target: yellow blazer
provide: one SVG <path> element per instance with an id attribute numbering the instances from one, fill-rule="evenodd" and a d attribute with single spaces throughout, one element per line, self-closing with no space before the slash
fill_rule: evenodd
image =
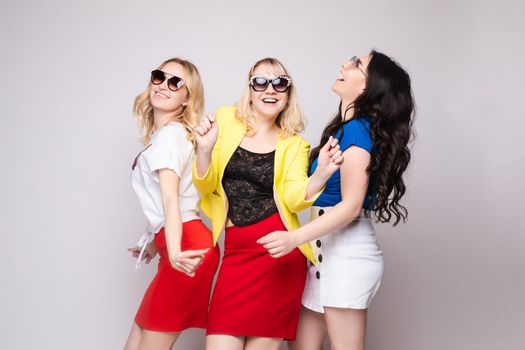
<path id="1" fill-rule="evenodd" d="M 193 167 L 193 181 L 196 188 L 202 195 L 200 203 L 202 211 L 212 220 L 213 241 L 215 245 L 225 224 L 227 218 L 228 202 L 222 184 L 222 178 L 227 164 L 244 137 L 247 129 L 236 117 L 236 106 L 223 106 L 217 111 L 216 118 L 219 128 L 219 135 L 211 155 L 211 164 L 206 173 L 200 179 L 196 174 L 196 163 Z M 274 166 L 274 198 L 282 220 L 288 230 L 294 230 L 300 227 L 300 224 L 297 213 L 313 204 L 323 190 L 314 195 L 308 200 L 304 199 L 309 181 L 308 174 L 308 159 L 309 145 L 299 134 L 286 138 L 279 138 L 276 146 Z M 315 264 L 314 252 L 308 242 L 299 247 L 302 253 Z"/>

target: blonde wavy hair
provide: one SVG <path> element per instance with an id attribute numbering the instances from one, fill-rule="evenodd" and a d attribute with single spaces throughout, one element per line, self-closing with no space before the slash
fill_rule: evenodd
<path id="1" fill-rule="evenodd" d="M 182 109 L 181 113 L 170 118 L 170 121 L 179 121 L 184 125 L 188 132 L 188 139 L 194 143 L 194 135 L 193 130 L 200 122 L 202 114 L 204 110 L 204 91 L 202 81 L 198 70 L 194 64 L 186 60 L 178 58 L 171 58 L 159 64 L 161 65 L 157 68 L 161 70 L 166 64 L 174 62 L 180 64 L 183 69 L 185 78 L 184 80 L 187 93 L 187 105 Z M 144 135 L 141 141 L 145 145 L 149 144 L 151 134 L 154 126 L 153 109 L 150 100 L 150 94 L 151 82 L 149 82 L 146 90 L 137 96 L 134 101 L 133 112 L 134 118 L 140 129 L 144 131 Z"/>
<path id="2" fill-rule="evenodd" d="M 244 92 L 238 104 L 237 113 L 237 117 L 246 127 L 248 135 L 253 135 L 257 129 L 257 120 L 254 114 L 253 107 L 251 101 L 251 96 L 252 92 L 249 84 L 249 80 L 258 66 L 264 65 L 268 65 L 270 70 L 275 76 L 284 75 L 290 76 L 283 64 L 277 58 L 263 58 L 255 63 L 249 71 Z M 286 106 L 276 119 L 276 124 L 280 127 L 282 136 L 287 137 L 291 136 L 304 130 L 305 120 L 302 110 L 299 105 L 295 88 L 292 81 L 292 83 L 287 91 L 288 99 Z"/>

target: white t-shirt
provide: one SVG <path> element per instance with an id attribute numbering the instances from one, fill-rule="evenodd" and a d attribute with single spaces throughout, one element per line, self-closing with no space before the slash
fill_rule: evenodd
<path id="1" fill-rule="evenodd" d="M 163 127 L 152 135 L 149 145 L 137 156 L 136 165 L 132 173 L 131 180 L 132 186 L 137 195 L 148 222 L 146 233 L 139 241 L 139 246 L 142 246 L 153 238 L 153 234 L 158 232 L 164 225 L 165 221 L 160 189 L 158 170 L 167 168 L 176 172 L 180 179 L 179 192 L 179 205 L 182 221 L 185 222 L 196 219 L 200 219 L 197 207 L 199 198 L 198 193 L 192 182 L 192 163 L 195 155 L 193 145 L 187 138 L 187 131 L 181 123 L 173 122 Z"/>

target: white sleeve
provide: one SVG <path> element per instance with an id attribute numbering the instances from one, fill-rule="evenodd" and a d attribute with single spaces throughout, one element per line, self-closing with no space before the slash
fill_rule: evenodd
<path id="1" fill-rule="evenodd" d="M 135 270 L 139 270 L 142 264 L 142 262 L 145 251 L 147 244 L 153 240 L 154 236 L 154 234 L 150 232 L 145 232 L 147 233 L 143 234 L 138 243 L 138 246 L 141 248 L 135 265 Z"/>
<path id="2" fill-rule="evenodd" d="M 175 171 L 179 177 L 182 177 L 184 169 L 188 166 L 191 161 L 193 147 L 191 143 L 187 138 L 185 128 L 181 125 L 168 125 L 163 128 L 156 137 L 155 141 L 152 145 L 152 150 L 148 154 L 146 160 L 149 166 L 150 170 L 155 171 L 166 168 Z"/>
<path id="3" fill-rule="evenodd" d="M 153 235 L 149 232 L 145 232 L 140 238 L 138 242 L 137 243 L 138 246 L 142 248 L 145 245 L 153 241 L 154 235 Z"/>

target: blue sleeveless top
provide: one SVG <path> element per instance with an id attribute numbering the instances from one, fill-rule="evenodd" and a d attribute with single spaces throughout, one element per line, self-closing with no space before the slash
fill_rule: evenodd
<path id="1" fill-rule="evenodd" d="M 345 123 L 342 128 L 337 132 L 335 136 L 339 141 L 340 149 L 343 152 L 351 146 L 357 146 L 371 153 L 373 146 L 373 142 L 370 133 L 370 126 L 371 122 L 369 117 L 355 118 Z M 342 201 L 340 179 L 340 170 L 337 170 L 329 179 L 326 183 L 325 189 L 315 202 L 313 206 L 319 206 L 323 207 L 334 206 Z M 371 176 L 367 193 L 363 205 L 363 209 L 372 210 L 374 206 L 375 193 L 372 190 L 373 176 Z M 318 158 L 316 158 L 312 164 L 310 171 L 311 175 L 318 166 Z"/>

